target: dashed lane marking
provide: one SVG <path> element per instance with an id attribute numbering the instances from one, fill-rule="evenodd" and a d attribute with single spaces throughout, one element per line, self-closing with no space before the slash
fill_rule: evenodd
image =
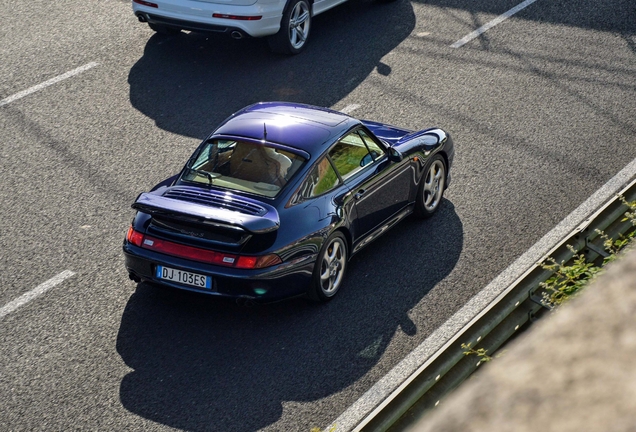
<path id="1" fill-rule="evenodd" d="M 351 104 L 344 107 L 344 108 L 339 111 L 346 114 L 349 114 L 357 109 L 361 107 L 361 105 L 357 104 Z"/>
<path id="2" fill-rule="evenodd" d="M 45 88 L 59 82 L 88 70 L 98 65 L 96 62 L 92 62 L 77 68 L 39 84 L 17 93 L 4 99 L 0 100 L 0 107 L 8 104 Z"/>
<path id="3" fill-rule="evenodd" d="M 65 280 L 73 276 L 75 273 L 69 270 L 66 270 L 41 284 L 34 289 L 26 293 L 14 300 L 8 303 L 0 309 L 0 319 L 7 315 L 41 295 L 47 291 L 61 283 Z"/>
<path id="4" fill-rule="evenodd" d="M 526 0 L 483 26 L 469 34 L 463 38 L 451 45 L 452 48 L 458 48 L 462 46 L 481 35 L 489 29 L 499 24 L 518 12 L 535 2 L 537 0 Z"/>

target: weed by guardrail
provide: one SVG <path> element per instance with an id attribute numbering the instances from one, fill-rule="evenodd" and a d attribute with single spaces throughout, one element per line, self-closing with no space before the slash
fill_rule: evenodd
<path id="1" fill-rule="evenodd" d="M 551 257 L 541 264 L 542 268 L 553 272 L 552 276 L 547 280 L 541 283 L 541 287 L 545 290 L 542 294 L 544 302 L 554 307 L 560 305 L 577 294 L 596 276 L 601 272 L 604 265 L 616 259 L 620 251 L 626 247 L 636 236 L 636 231 L 632 230 L 625 235 L 620 235 L 615 239 L 610 238 L 607 234 L 600 230 L 595 230 L 603 240 L 603 246 L 608 255 L 604 257 L 600 265 L 590 262 L 584 254 L 577 252 L 571 245 L 566 246 L 575 254 L 569 264 L 563 261 L 558 262 Z M 624 215 L 623 221 L 629 221 L 636 227 L 636 201 L 628 202 L 623 196 L 618 197 L 629 209 Z"/>
<path id="2" fill-rule="evenodd" d="M 604 265 L 616 259 L 621 251 L 636 237 L 636 229 L 631 229 L 624 235 L 619 234 L 617 238 L 612 238 L 601 230 L 595 230 L 603 242 L 603 248 L 606 252 L 599 263 L 600 257 L 590 261 L 587 256 L 570 245 L 565 246 L 571 251 L 573 256 L 570 260 L 557 262 L 552 256 L 548 258 L 539 266 L 553 274 L 545 281 L 540 283 L 542 290 L 541 296 L 542 304 L 547 308 L 552 309 L 559 306 L 579 293 L 601 272 Z M 464 355 L 468 356 L 473 355 L 479 358 L 479 362 L 490 362 L 494 357 L 489 355 L 487 350 L 483 348 L 474 349 L 470 343 L 464 343 L 460 346 L 464 351 Z M 618 196 L 619 200 L 628 208 L 621 222 L 630 221 L 633 227 L 636 227 L 636 201 L 629 202 L 622 196 Z"/>
<path id="3" fill-rule="evenodd" d="M 328 430 L 322 431 L 320 428 L 316 427 L 313 428 L 309 431 L 312 432 L 335 432 L 336 428 L 336 426 L 334 425 Z"/>

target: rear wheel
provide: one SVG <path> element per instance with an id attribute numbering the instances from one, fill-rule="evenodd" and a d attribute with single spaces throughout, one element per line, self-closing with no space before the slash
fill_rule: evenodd
<path id="1" fill-rule="evenodd" d="M 306 44 L 309 35 L 311 22 L 311 9 L 307 0 L 291 0 L 283 14 L 280 29 L 276 34 L 269 37 L 268 42 L 270 48 L 273 52 L 285 54 L 296 54 L 300 52 Z"/>
<path id="2" fill-rule="evenodd" d="M 310 298 L 314 300 L 325 302 L 333 298 L 339 290 L 342 284 L 344 277 L 348 258 L 346 241 L 343 235 L 339 232 L 334 232 L 323 245 L 320 252 L 314 268 L 312 283 L 309 294 Z"/>
<path id="3" fill-rule="evenodd" d="M 173 35 L 177 34 L 181 32 L 181 29 L 174 27 L 163 25 L 158 24 L 148 23 L 149 27 L 156 32 L 160 34 L 167 35 Z"/>
<path id="4" fill-rule="evenodd" d="M 444 160 L 442 156 L 438 154 L 433 157 L 428 163 L 419 187 L 417 197 L 415 208 L 416 215 L 423 218 L 427 218 L 433 215 L 437 210 L 442 200 L 444 191 L 446 184 L 446 168 Z"/>

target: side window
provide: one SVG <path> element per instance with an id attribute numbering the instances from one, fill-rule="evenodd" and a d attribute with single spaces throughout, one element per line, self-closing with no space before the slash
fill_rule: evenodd
<path id="1" fill-rule="evenodd" d="M 374 161 L 370 155 L 366 145 L 360 136 L 357 132 L 351 132 L 340 140 L 330 151 L 329 154 L 337 170 L 344 179 L 350 177 L 359 171 L 365 166 Z"/>
<path id="2" fill-rule="evenodd" d="M 373 159 L 376 160 L 384 155 L 384 150 L 370 137 L 363 130 L 359 130 L 360 136 L 361 136 L 368 148 Z"/>
<path id="3" fill-rule="evenodd" d="M 300 195 L 301 196 L 306 198 L 318 196 L 332 189 L 339 184 L 339 179 L 331 164 L 327 158 L 323 158 L 310 173 L 301 186 Z"/>

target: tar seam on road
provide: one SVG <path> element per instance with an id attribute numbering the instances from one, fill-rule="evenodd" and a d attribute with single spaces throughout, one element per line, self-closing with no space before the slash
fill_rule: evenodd
<path id="1" fill-rule="evenodd" d="M 557 244 L 566 237 L 592 214 L 616 194 L 636 176 L 636 159 L 634 159 L 529 249 L 484 288 L 410 353 L 337 418 L 326 430 L 333 430 L 338 432 L 358 431 L 369 414 L 379 410 L 387 404 L 390 396 L 404 388 L 423 370 L 428 366 L 432 358 L 452 344 L 457 342 L 455 338 L 467 324 L 530 268 L 538 262 Z"/>
<path id="2" fill-rule="evenodd" d="M 0 319 L 44 293 L 74 275 L 75 273 L 69 270 L 66 270 L 41 284 L 34 289 L 26 293 L 14 300 L 8 303 L 0 309 Z"/>
<path id="3" fill-rule="evenodd" d="M 488 23 L 484 25 L 478 29 L 472 32 L 463 38 L 451 45 L 452 48 L 458 48 L 481 35 L 489 29 L 499 24 L 518 12 L 525 8 L 537 0 L 526 0 Z"/>
<path id="4" fill-rule="evenodd" d="M 8 104 L 47 87 L 66 79 L 79 74 L 94 67 L 99 64 L 95 62 L 92 62 L 85 65 L 48 80 L 44 82 L 17 93 L 4 99 L 0 100 L 0 107 Z"/>

